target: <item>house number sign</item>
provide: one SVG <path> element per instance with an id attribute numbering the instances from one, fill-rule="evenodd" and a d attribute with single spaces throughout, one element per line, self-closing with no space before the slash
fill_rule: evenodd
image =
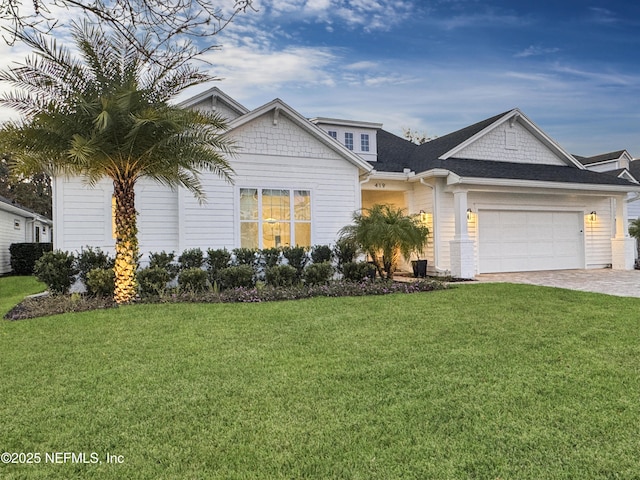
<path id="1" fill-rule="evenodd" d="M 385 188 L 386 186 L 386 184 L 384 183 L 375 183 L 375 188 Z"/>

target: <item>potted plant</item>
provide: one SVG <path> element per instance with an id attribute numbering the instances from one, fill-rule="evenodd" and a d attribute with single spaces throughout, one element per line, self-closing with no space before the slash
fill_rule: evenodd
<path id="1" fill-rule="evenodd" d="M 427 265 L 428 261 L 426 259 L 422 259 L 418 258 L 419 259 L 411 261 L 413 272 L 414 278 L 425 278 L 427 274 Z"/>

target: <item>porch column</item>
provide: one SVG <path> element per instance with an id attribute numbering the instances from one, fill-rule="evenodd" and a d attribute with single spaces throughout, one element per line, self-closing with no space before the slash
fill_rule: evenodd
<path id="1" fill-rule="evenodd" d="M 474 241 L 468 237 L 467 216 L 467 190 L 456 190 L 454 193 L 454 215 L 455 229 L 454 238 L 450 243 L 450 263 L 452 276 L 462 278 L 473 278 L 475 274 Z"/>
<path id="2" fill-rule="evenodd" d="M 631 270 L 634 268 L 635 254 L 635 242 L 633 238 L 629 237 L 628 232 L 628 213 L 627 204 L 624 197 L 620 196 L 615 198 L 616 207 L 615 222 L 615 237 L 611 239 L 612 245 L 612 269 L 617 270 Z"/>

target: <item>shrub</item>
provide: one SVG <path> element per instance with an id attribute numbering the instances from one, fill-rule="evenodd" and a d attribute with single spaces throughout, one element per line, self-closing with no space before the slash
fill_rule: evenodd
<path id="1" fill-rule="evenodd" d="M 207 272 L 199 268 L 194 267 L 183 270 L 179 275 L 178 282 L 180 290 L 187 291 L 194 293 L 199 293 L 204 291 L 208 288 L 207 277 Z"/>
<path id="2" fill-rule="evenodd" d="M 334 269 L 330 262 L 327 261 L 319 263 L 315 263 L 307 266 L 303 272 L 303 280 L 306 285 L 320 285 L 329 283 L 333 275 Z"/>
<path id="3" fill-rule="evenodd" d="M 267 269 L 275 266 L 279 264 L 281 249 L 273 247 L 275 248 L 269 248 L 261 250 L 261 255 L 264 261 L 265 266 Z"/>
<path id="4" fill-rule="evenodd" d="M 94 248 L 90 246 L 85 247 L 80 249 L 82 250 L 78 253 L 76 263 L 80 278 L 88 289 L 87 280 L 87 276 L 89 272 L 95 269 L 113 269 L 114 265 L 114 259 L 110 257 L 108 253 L 103 252 L 99 247 Z"/>
<path id="5" fill-rule="evenodd" d="M 306 254 L 306 249 L 303 247 L 296 246 L 298 247 L 287 247 L 283 248 L 282 252 L 284 257 L 288 260 L 289 265 L 295 268 L 300 276 L 303 269 L 307 262 L 308 258 Z"/>
<path id="6" fill-rule="evenodd" d="M 138 283 L 139 291 L 141 297 L 160 296 L 164 294 L 167 288 L 167 283 L 171 280 L 170 275 L 167 270 L 161 267 L 156 266 L 145 268 L 137 272 L 136 277 Z"/>
<path id="7" fill-rule="evenodd" d="M 157 267 L 167 270 L 171 280 L 176 277 L 180 269 L 179 265 L 175 264 L 175 253 L 173 252 L 168 253 L 164 251 L 158 253 L 150 253 L 149 257 L 150 262 L 148 266 L 152 268 Z"/>
<path id="8" fill-rule="evenodd" d="M 52 293 L 59 293 L 63 294 L 67 292 L 74 280 L 77 270 L 75 267 L 75 258 L 73 254 L 57 250 L 44 253 L 35 263 L 34 273 L 38 280 L 46 284 Z"/>
<path id="9" fill-rule="evenodd" d="M 342 238 L 334 245 L 333 254 L 337 261 L 337 268 L 339 272 L 344 273 L 343 268 L 345 264 L 353 262 L 358 252 L 358 248 L 356 243 L 346 238 Z"/>
<path id="10" fill-rule="evenodd" d="M 178 259 L 180 263 L 180 268 L 184 270 L 192 268 L 201 268 L 204 263 L 204 256 L 202 250 L 198 248 L 195 248 L 186 250 L 182 253 Z"/>
<path id="11" fill-rule="evenodd" d="M 86 275 L 85 284 L 89 293 L 94 296 L 105 297 L 113 296 L 115 285 L 115 273 L 113 268 L 109 269 L 96 268 L 89 271 Z"/>
<path id="12" fill-rule="evenodd" d="M 231 255 L 229 251 L 225 249 L 208 249 L 207 254 L 206 265 L 209 276 L 209 281 L 213 284 L 218 281 L 220 271 L 229 267 L 231 260 Z"/>
<path id="13" fill-rule="evenodd" d="M 220 271 L 218 281 L 220 289 L 238 288 L 240 287 L 249 288 L 255 285 L 254 276 L 254 270 L 248 265 L 240 265 L 227 268 Z"/>
<path id="14" fill-rule="evenodd" d="M 287 287 L 291 286 L 296 282 L 298 275 L 297 269 L 289 265 L 278 265 L 266 269 L 266 284 L 276 287 Z"/>
<path id="15" fill-rule="evenodd" d="M 231 250 L 235 257 L 235 265 L 247 265 L 253 267 L 255 262 L 256 252 L 254 249 L 244 248 L 238 248 Z"/>
<path id="16" fill-rule="evenodd" d="M 331 261 L 332 253 L 331 248 L 327 245 L 317 245 L 312 248 L 311 254 L 311 259 L 314 264 L 318 264 Z"/>
<path id="17" fill-rule="evenodd" d="M 375 267 L 369 263 L 365 262 L 348 262 L 343 265 L 343 275 L 345 281 L 360 282 L 368 278 L 374 278 L 376 269 Z"/>
<path id="18" fill-rule="evenodd" d="M 35 263 L 43 254 L 43 253 L 52 251 L 53 247 L 51 243 L 16 243 L 10 245 L 9 249 L 10 253 L 10 263 L 13 273 L 17 275 L 32 275 L 34 272 Z"/>

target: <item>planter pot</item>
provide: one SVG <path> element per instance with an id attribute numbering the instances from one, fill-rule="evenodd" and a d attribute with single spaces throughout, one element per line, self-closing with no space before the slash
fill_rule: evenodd
<path id="1" fill-rule="evenodd" d="M 377 269 L 374 262 L 368 261 L 370 262 L 367 262 L 369 266 L 369 270 L 367 276 L 370 280 L 375 280 L 376 276 Z"/>
<path id="2" fill-rule="evenodd" d="M 415 278 L 425 278 L 427 274 L 427 260 L 415 260 L 411 262 L 413 270 L 413 274 Z"/>

